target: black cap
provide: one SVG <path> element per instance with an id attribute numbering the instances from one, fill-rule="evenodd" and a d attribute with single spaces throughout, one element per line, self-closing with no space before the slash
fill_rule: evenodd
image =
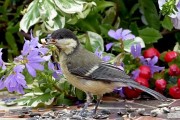
<path id="1" fill-rule="evenodd" d="M 61 39 L 68 38 L 72 39 L 77 40 L 77 38 L 75 34 L 70 30 L 65 28 L 61 28 L 63 29 L 59 29 L 55 31 L 51 34 L 51 38 L 54 39 Z"/>

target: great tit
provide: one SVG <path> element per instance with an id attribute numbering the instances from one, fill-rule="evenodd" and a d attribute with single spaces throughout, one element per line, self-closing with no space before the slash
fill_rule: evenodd
<path id="1" fill-rule="evenodd" d="M 95 114 L 97 110 L 97 108 L 103 95 L 103 94 L 111 92 L 116 88 L 126 86 L 130 86 L 134 88 L 137 88 L 148 93 L 153 96 L 159 100 L 165 101 L 168 99 L 161 94 L 153 90 L 141 85 L 133 80 L 123 71 L 117 67 L 111 64 L 104 62 L 98 57 L 93 53 L 85 49 L 80 43 L 75 34 L 71 31 L 67 29 L 63 28 L 64 29 L 59 29 L 53 32 L 46 40 L 47 40 L 47 44 L 54 44 L 57 48 L 60 54 L 59 57 L 59 61 L 62 71 L 68 82 L 77 88 L 85 92 L 87 96 L 87 101 L 84 106 L 80 113 L 81 115 L 91 102 L 93 95 L 97 95 L 97 103 L 93 112 Z"/>

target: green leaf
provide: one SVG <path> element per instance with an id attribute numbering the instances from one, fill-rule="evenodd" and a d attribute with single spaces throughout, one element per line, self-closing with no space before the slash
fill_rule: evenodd
<path id="1" fill-rule="evenodd" d="M 50 0 L 45 0 L 41 3 L 39 3 L 43 11 L 42 13 L 41 11 L 41 17 L 44 18 L 48 19 L 49 20 L 50 19 L 51 20 L 55 18 L 58 14 L 55 8 L 54 3 Z"/>
<path id="2" fill-rule="evenodd" d="M 156 7 L 153 2 L 153 0 L 139 0 L 140 5 L 143 13 L 146 19 L 146 21 L 147 21 L 149 26 L 155 29 L 159 30 L 160 28 L 160 22 Z"/>
<path id="3" fill-rule="evenodd" d="M 176 40 L 180 45 L 180 32 L 176 32 L 175 35 Z"/>
<path id="4" fill-rule="evenodd" d="M 161 23 L 163 27 L 164 28 L 169 30 L 170 32 L 172 30 L 173 26 L 173 24 L 170 17 L 169 16 L 165 16 L 162 22 Z"/>
<path id="5" fill-rule="evenodd" d="M 75 89 L 75 93 L 78 99 L 80 100 L 84 100 L 86 97 L 85 93 L 82 91 L 78 89 Z"/>
<path id="6" fill-rule="evenodd" d="M 132 22 L 129 27 L 132 32 L 132 34 L 136 35 L 134 36 L 139 36 L 138 30 L 138 26 L 136 22 Z"/>
<path id="7" fill-rule="evenodd" d="M 37 23 L 40 19 L 39 5 L 39 1 L 38 3 L 39 0 L 33 0 L 35 1 L 31 2 L 27 9 L 27 13 L 25 14 L 20 22 L 20 27 L 24 32 L 28 32 L 28 29 L 33 25 Z"/>
<path id="8" fill-rule="evenodd" d="M 92 32 L 88 31 L 87 33 L 89 41 L 90 41 L 90 45 L 92 46 L 92 50 L 94 51 L 98 48 L 100 51 L 104 51 L 104 42 L 102 38 L 99 34 Z"/>
<path id="9" fill-rule="evenodd" d="M 14 101 L 18 103 L 18 105 L 27 105 L 30 101 L 32 98 L 31 96 L 27 97 L 24 97 L 16 100 Z"/>
<path id="10" fill-rule="evenodd" d="M 147 26 L 147 28 L 140 30 L 139 31 L 139 36 L 143 39 L 146 44 L 154 43 L 157 42 L 161 37 L 162 39 L 162 36 L 158 30 L 152 28 L 148 28 Z"/>
<path id="11" fill-rule="evenodd" d="M 113 21 L 116 15 L 116 12 L 115 7 L 113 7 L 109 8 L 105 13 L 105 16 L 103 20 L 102 21 L 103 24 L 112 24 Z"/>
<path id="12" fill-rule="evenodd" d="M 87 2 L 85 2 L 77 0 L 54 0 L 55 4 L 59 7 L 59 9 L 66 13 L 72 14 L 80 12 L 84 11 L 83 10 L 83 4 Z"/>
<path id="13" fill-rule="evenodd" d="M 115 6 L 115 3 L 110 1 L 96 1 L 97 6 L 96 9 L 98 11 L 104 10 L 104 9 L 108 7 Z"/>
<path id="14" fill-rule="evenodd" d="M 16 48 L 18 48 L 14 37 L 12 34 L 13 33 L 7 32 L 6 31 L 5 36 L 6 40 L 8 44 L 13 51 L 13 53 L 17 54 L 18 53 L 18 49 Z"/>
<path id="15" fill-rule="evenodd" d="M 136 10 L 138 10 L 140 5 L 138 4 L 140 3 L 135 3 L 137 4 L 134 4 L 130 11 L 130 15 L 133 15 L 134 14 Z"/>
<path id="16" fill-rule="evenodd" d="M 32 98 L 28 104 L 29 105 L 33 106 L 31 107 L 35 107 L 39 104 L 42 103 L 49 102 L 49 100 L 50 100 L 54 97 L 52 96 L 48 93 L 43 93 L 42 95 L 34 96 L 34 98 Z"/>
<path id="17" fill-rule="evenodd" d="M 113 28 L 112 27 L 110 24 L 102 24 L 100 25 L 99 26 L 102 36 L 103 34 L 103 37 L 110 37 L 108 35 L 108 31 Z"/>
<path id="18" fill-rule="evenodd" d="M 57 105 L 62 105 L 63 104 L 68 105 L 72 105 L 73 104 L 72 100 L 69 99 L 68 100 L 65 96 L 63 92 L 57 99 Z"/>
<path id="19" fill-rule="evenodd" d="M 65 25 L 65 17 L 64 17 L 60 15 L 57 16 L 52 20 L 49 19 L 48 21 L 44 21 L 44 24 L 47 29 L 51 31 L 54 31 L 60 28 L 63 28 Z"/>

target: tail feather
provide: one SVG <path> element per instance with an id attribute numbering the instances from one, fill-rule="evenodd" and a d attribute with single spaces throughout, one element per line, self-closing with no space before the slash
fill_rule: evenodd
<path id="1" fill-rule="evenodd" d="M 153 96 L 157 99 L 163 101 L 168 101 L 168 99 L 166 97 L 159 93 L 151 89 L 141 85 L 138 83 L 134 81 L 134 82 L 127 83 L 127 85 L 131 86 L 132 87 L 137 88 L 143 91 L 148 93 Z"/>

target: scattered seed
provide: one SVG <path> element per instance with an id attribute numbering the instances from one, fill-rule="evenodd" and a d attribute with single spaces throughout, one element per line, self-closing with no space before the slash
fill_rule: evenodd
<path id="1" fill-rule="evenodd" d="M 156 117 L 157 115 L 158 117 L 159 111 L 160 113 L 159 109 L 154 109 L 156 110 L 153 110 L 150 112 L 150 116 Z"/>
<path id="2" fill-rule="evenodd" d="M 108 110 L 105 109 L 100 112 L 103 114 L 107 114 L 108 115 L 112 113 Z"/>
<path id="3" fill-rule="evenodd" d="M 145 111 L 145 108 L 140 108 L 135 111 L 140 115 L 144 115 Z"/>
<path id="4" fill-rule="evenodd" d="M 25 114 L 23 113 L 19 113 L 18 117 L 20 118 L 24 118 L 25 116 Z"/>
<path id="5" fill-rule="evenodd" d="M 44 112 L 45 110 L 45 108 L 38 108 L 37 110 L 40 112 Z"/>
<path id="6" fill-rule="evenodd" d="M 38 116 L 42 116 L 41 115 L 40 113 L 33 113 L 33 112 L 28 115 L 31 117 Z"/>
<path id="7" fill-rule="evenodd" d="M 166 113 L 170 113 L 170 109 L 166 107 L 165 107 L 161 109 L 164 111 L 162 112 Z"/>
<path id="8" fill-rule="evenodd" d="M 128 111 L 120 109 L 117 113 L 118 115 L 122 116 L 128 113 L 126 112 Z"/>
<path id="9" fill-rule="evenodd" d="M 161 104 L 157 106 L 158 108 L 169 107 L 169 104 Z"/>
<path id="10" fill-rule="evenodd" d="M 82 117 L 78 115 L 74 115 L 73 114 L 72 119 L 81 120 L 82 120 Z"/>

